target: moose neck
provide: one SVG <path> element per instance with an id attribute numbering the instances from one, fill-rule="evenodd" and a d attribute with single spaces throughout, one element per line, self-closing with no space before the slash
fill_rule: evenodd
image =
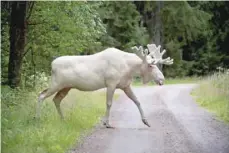
<path id="1" fill-rule="evenodd" d="M 134 58 L 130 58 L 132 59 L 128 61 L 130 62 L 128 62 L 131 68 L 131 75 L 132 77 L 136 76 L 140 76 L 141 77 L 143 75 L 141 70 L 142 68 L 143 61 L 135 54 L 134 53 L 132 57 Z"/>

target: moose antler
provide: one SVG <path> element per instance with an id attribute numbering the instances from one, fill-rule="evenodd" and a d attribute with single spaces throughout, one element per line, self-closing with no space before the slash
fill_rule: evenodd
<path id="1" fill-rule="evenodd" d="M 135 52 L 139 57 L 144 58 L 148 53 L 149 52 L 148 49 L 143 50 L 143 47 L 141 46 L 139 46 L 139 48 L 136 46 L 135 46 L 130 49 L 135 50 Z"/>
<path id="2" fill-rule="evenodd" d="M 135 46 L 130 49 L 135 50 L 135 52 L 141 59 L 145 61 L 149 64 L 155 64 L 155 60 L 150 56 L 146 56 L 149 54 L 149 50 L 147 49 L 143 49 L 143 48 L 141 45 L 139 48 Z"/>
<path id="3" fill-rule="evenodd" d="M 160 50 L 161 46 L 159 45 L 157 48 L 155 44 L 148 44 L 147 46 L 150 54 L 149 54 L 154 60 L 155 61 L 154 64 L 160 63 L 161 64 L 169 65 L 173 64 L 173 59 L 169 59 L 171 58 L 169 57 L 165 59 L 162 59 L 162 57 L 166 51 L 165 48 L 161 53 Z"/>

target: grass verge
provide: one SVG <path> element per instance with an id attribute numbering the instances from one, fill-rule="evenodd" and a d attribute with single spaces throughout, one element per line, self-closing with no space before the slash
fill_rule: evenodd
<path id="1" fill-rule="evenodd" d="M 33 119 L 35 112 L 35 108 L 37 97 L 38 92 L 18 91 L 13 90 L 6 87 L 2 87 L 2 119 L 2 151 L 5 153 L 16 153 L 14 152 L 23 153 L 62 153 L 73 147 L 79 139 L 81 134 L 89 131 L 100 119 L 100 117 L 104 115 L 105 109 L 105 92 L 82 92 L 75 90 L 71 90 L 61 104 L 65 117 L 65 121 L 61 121 L 58 115 L 54 105 L 52 101 L 52 97 L 45 100 L 42 106 L 41 119 L 38 121 Z M 117 98 L 117 95 L 114 96 Z"/>
<path id="2" fill-rule="evenodd" d="M 207 77 L 201 81 L 199 87 L 193 90 L 192 93 L 192 94 L 200 106 L 201 106 L 207 109 L 215 114 L 220 118 L 225 121 L 229 123 L 229 76 L 225 71 L 225 73 L 219 72 L 221 73 L 216 73 L 208 77 Z"/>

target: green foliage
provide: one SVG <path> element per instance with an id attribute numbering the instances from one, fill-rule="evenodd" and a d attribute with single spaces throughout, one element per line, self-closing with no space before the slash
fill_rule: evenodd
<path id="1" fill-rule="evenodd" d="M 92 54 L 108 47 L 115 47 L 130 52 L 130 47 L 137 45 L 145 45 L 155 39 L 155 32 L 151 33 L 151 29 L 160 28 L 162 45 L 167 51 L 166 56 L 172 57 L 175 61 L 172 66 L 164 66 L 163 71 L 167 77 L 171 77 L 193 75 L 204 75 L 215 70 L 217 66 L 221 65 L 228 68 L 229 64 L 228 44 L 229 36 L 228 2 L 189 2 L 185 1 L 177 2 L 163 2 L 160 10 L 158 13 L 158 3 L 151 1 L 132 2 L 128 1 L 118 2 L 111 1 L 91 2 L 80 1 L 76 2 L 70 1 L 43 2 L 36 1 L 33 8 L 32 14 L 28 14 L 27 44 L 26 45 L 22 73 L 22 87 L 33 87 L 38 84 L 36 74 L 42 72 L 46 75 L 50 75 L 50 67 L 52 60 L 56 57 L 64 55 L 73 55 Z M 7 80 L 9 48 L 9 17 L 10 9 L 6 5 L 2 5 L 2 15 L 1 30 L 2 34 L 1 45 L 2 54 L 1 55 L 2 73 L 1 77 L 3 82 Z M 156 27 L 155 18 L 157 15 L 162 21 L 161 27 Z"/>
<path id="2" fill-rule="evenodd" d="M 209 23 L 209 27 L 211 28 L 211 34 L 207 36 L 202 35 L 195 40 L 191 42 L 186 46 L 186 50 L 190 52 L 189 54 L 190 58 L 193 62 L 194 63 L 190 70 L 189 76 L 190 75 L 194 74 L 201 75 L 206 75 L 210 72 L 213 72 L 219 66 L 229 67 L 228 49 L 229 47 L 228 43 L 229 35 L 229 29 L 227 25 L 228 25 L 229 21 L 228 17 L 229 13 L 227 2 L 190 2 L 190 4 L 201 9 L 201 10 L 211 14 L 212 16 Z"/>
<path id="3" fill-rule="evenodd" d="M 194 95 L 198 103 L 202 106 L 208 109 L 212 112 L 213 112 L 219 117 L 224 120 L 224 121 L 229 122 L 229 100 L 228 102 L 229 96 L 229 83 L 228 79 L 229 75 L 229 70 L 225 70 L 227 69 L 223 70 L 221 70 L 218 72 L 216 72 L 212 75 L 207 77 L 202 80 L 200 86 L 196 89 L 194 90 L 192 94 Z"/>
<path id="4" fill-rule="evenodd" d="M 139 25 L 140 17 L 141 17 L 135 6 L 132 2 L 122 1 L 124 2 L 117 2 L 111 1 L 113 2 L 104 2 L 100 10 L 100 14 L 103 21 L 106 24 L 107 34 L 102 37 L 101 39 L 104 45 L 112 47 L 110 46 L 116 47 L 122 49 L 127 49 L 137 44 L 139 45 L 143 45 L 147 44 L 148 40 L 148 35 L 146 34 L 146 30 L 143 26 Z"/>
<path id="5" fill-rule="evenodd" d="M 72 2 L 68 1 L 68 2 L 63 1 L 61 2 L 37 2 L 33 11 L 34 11 L 31 17 L 31 23 L 39 23 L 30 30 L 31 34 L 31 39 L 36 45 L 40 47 L 44 43 L 46 48 L 51 48 L 55 49 L 55 53 L 62 55 L 67 53 L 70 54 L 77 54 L 81 53 L 90 46 L 96 46 L 100 42 L 95 42 L 105 30 L 96 11 L 99 5 L 95 3 L 77 2 Z M 40 33 L 40 37 L 37 37 L 38 33 Z M 38 24 L 41 22 L 43 24 Z"/>
<path id="6" fill-rule="evenodd" d="M 104 114 L 105 106 L 103 102 L 100 102 L 105 100 L 105 93 L 88 93 L 76 91 L 71 91 L 67 97 L 63 101 L 64 104 L 61 106 L 64 112 L 65 118 L 65 122 L 61 121 L 54 105 L 51 98 L 44 101 L 42 109 L 42 115 L 40 120 L 34 120 L 36 102 L 38 91 L 39 90 L 31 92 L 26 90 L 21 90 L 17 89 L 13 90 L 7 87 L 2 86 L 2 119 L 2 142 L 1 146 L 3 152 L 8 153 L 22 152 L 31 153 L 62 153 L 72 148 L 79 141 L 81 136 L 86 133 L 99 121 L 100 117 Z"/>
<path id="7" fill-rule="evenodd" d="M 202 70 L 198 68 L 193 70 L 192 70 L 202 57 L 203 56 L 198 56 L 197 60 L 195 54 L 203 51 L 203 47 L 197 44 L 193 44 L 193 42 L 201 42 L 202 45 L 205 45 L 207 41 L 206 42 L 200 41 L 204 39 L 210 40 L 208 39 L 213 36 L 213 31 L 211 28 L 211 19 L 213 16 L 212 12 L 208 12 L 204 10 L 201 6 L 203 2 L 189 2 L 185 1 L 175 2 L 161 2 L 161 3 L 150 1 L 146 2 L 134 2 L 142 16 L 143 16 L 142 20 L 147 28 L 149 33 L 151 33 L 150 37 L 151 41 L 159 43 L 167 50 L 167 56 L 173 57 L 175 61 L 174 64 L 168 67 L 166 66 L 162 69 L 167 77 L 185 76 L 193 74 L 197 74 L 195 70 Z M 161 38 L 157 38 L 158 36 L 158 32 Z M 212 64 L 208 66 L 212 68 Z M 217 60 L 221 60 L 218 57 Z M 212 63 L 216 64 L 215 61 Z M 161 22 L 160 25 L 158 22 Z M 157 24 L 159 24 L 159 28 Z"/>
<path id="8" fill-rule="evenodd" d="M 9 25 L 8 16 L 9 14 L 7 9 L 6 8 L 2 8 L 1 11 L 1 74 L 2 82 L 8 81 L 6 80 L 8 79 L 4 79 L 8 77 L 8 73 L 7 75 L 8 69 L 8 65 L 9 47 L 10 43 L 9 42 L 9 28 L 8 23 Z"/>
<path id="9" fill-rule="evenodd" d="M 34 81 L 36 82 L 36 78 L 30 82 L 30 77 L 35 75 L 38 72 L 45 72 L 46 74 L 50 74 L 51 63 L 54 58 L 60 56 L 64 55 L 68 55 L 91 54 L 97 52 L 102 43 L 98 40 L 106 31 L 104 26 L 97 11 L 101 3 L 74 2 L 68 1 L 59 1 L 57 2 L 35 2 L 32 13 L 28 21 L 27 40 L 27 44 L 25 49 L 25 53 L 22 74 L 22 82 L 23 82 L 22 86 L 33 87 Z M 4 60 L 4 63 L 7 63 L 7 60 Z M 5 47 L 8 52 L 9 48 Z M 5 54 L 4 57 L 8 57 Z"/>
<path id="10" fill-rule="evenodd" d="M 183 39 L 182 44 L 183 45 L 187 43 L 188 41 L 192 41 L 199 37 L 200 35 L 209 36 L 210 32 L 209 25 L 209 21 L 212 15 L 208 13 L 203 11 L 196 7 L 191 7 L 188 2 L 184 1 L 180 1 L 182 2 L 169 2 L 165 3 L 165 5 L 163 9 L 162 14 L 165 32 L 164 34 L 166 35 L 165 39 L 169 41 L 170 40 L 174 40 L 174 36 L 176 38 L 180 37 Z"/>
<path id="11" fill-rule="evenodd" d="M 183 1 L 181 2 L 166 2 L 162 11 L 161 14 L 163 18 L 165 41 L 166 45 L 165 45 L 168 50 L 170 54 L 169 55 L 173 57 L 176 61 L 172 66 L 165 70 L 165 74 L 168 76 L 176 76 L 178 73 L 180 76 L 184 76 L 189 75 L 194 63 L 189 61 L 189 59 L 185 59 L 185 55 L 189 55 L 190 49 L 192 47 L 191 42 L 198 40 L 201 36 L 206 38 L 212 36 L 212 31 L 210 30 L 210 26 L 209 21 L 212 15 L 209 13 L 205 12 L 197 7 L 191 7 L 187 1 Z M 195 53 L 199 53 L 196 50 Z M 188 44 L 189 48 L 186 47 Z"/>
<path id="12" fill-rule="evenodd" d="M 166 66 L 164 69 L 164 74 L 168 77 L 175 77 L 177 76 L 182 77 L 186 76 L 188 70 L 189 63 L 182 60 L 181 53 L 182 53 L 181 44 L 177 41 L 173 41 L 173 40 L 164 45 L 167 50 L 167 56 L 168 56 L 172 57 L 175 61 L 173 65 L 172 65 L 167 68 Z"/>

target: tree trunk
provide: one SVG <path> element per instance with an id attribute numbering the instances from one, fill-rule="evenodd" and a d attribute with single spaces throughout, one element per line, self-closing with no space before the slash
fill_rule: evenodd
<path id="1" fill-rule="evenodd" d="M 8 85 L 12 88 L 18 87 L 20 85 L 21 77 L 21 70 L 25 45 L 26 39 L 26 31 L 27 27 L 26 18 L 27 7 L 29 2 L 27 1 L 19 1 L 17 2 L 12 2 L 11 8 L 11 12 L 10 31 L 9 30 L 10 38 L 10 51 L 8 69 Z"/>

